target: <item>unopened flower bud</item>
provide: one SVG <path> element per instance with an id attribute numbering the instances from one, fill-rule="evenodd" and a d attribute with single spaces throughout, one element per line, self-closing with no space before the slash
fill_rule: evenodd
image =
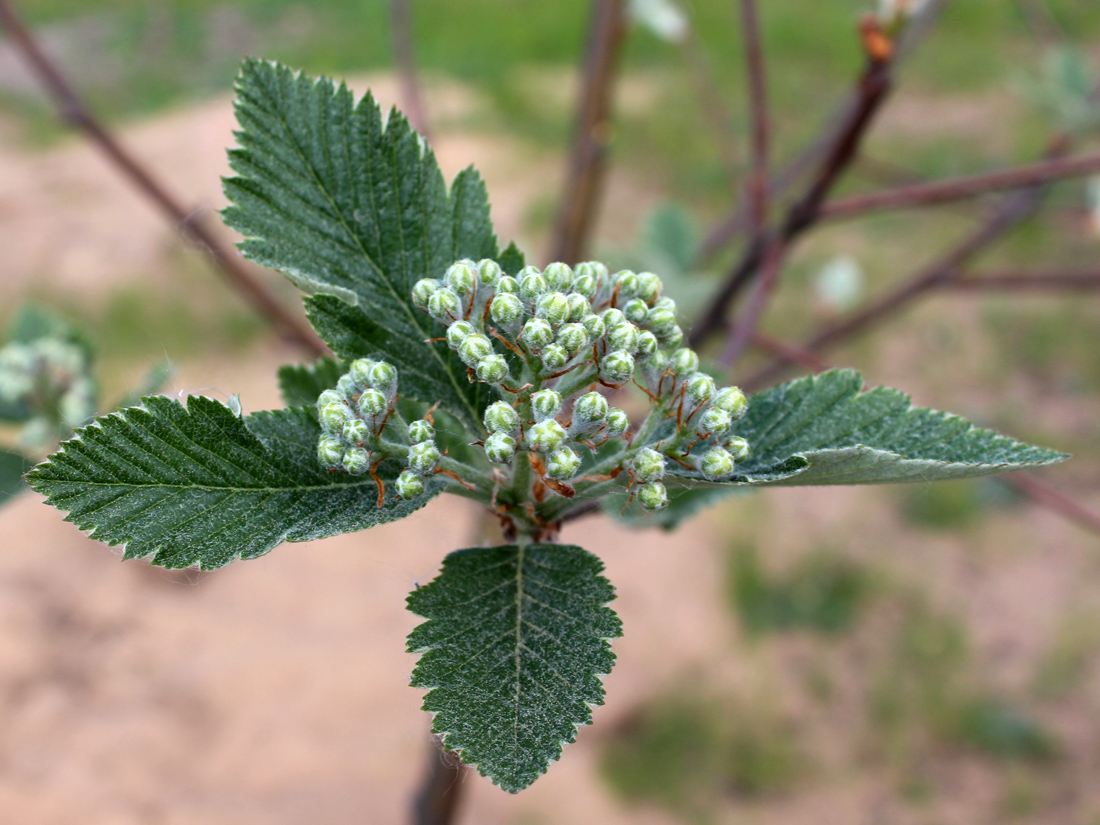
<path id="1" fill-rule="evenodd" d="M 567 264 L 556 262 L 548 265 L 544 271 L 543 276 L 546 280 L 549 288 L 553 290 L 566 291 L 571 288 L 574 278 L 574 274 L 571 268 Z"/>
<path id="2" fill-rule="evenodd" d="M 589 300 L 596 296 L 599 286 L 597 281 L 591 274 L 579 274 L 575 277 L 572 288 L 575 294 L 579 294 Z M 578 268 L 578 273 L 580 272 L 580 268 Z"/>
<path id="3" fill-rule="evenodd" d="M 532 267 L 527 267 L 520 273 L 519 282 L 519 293 L 523 300 L 529 303 L 533 303 L 542 295 L 549 291 L 549 287 L 546 280 L 536 268 Z"/>
<path id="4" fill-rule="evenodd" d="M 372 388 L 368 388 L 359 396 L 358 403 L 358 408 L 364 415 L 375 416 L 383 414 L 389 406 L 386 397 L 378 390 Z"/>
<path id="5" fill-rule="evenodd" d="M 490 259 L 483 259 L 477 263 L 478 279 L 481 283 L 491 286 L 502 276 L 503 272 L 498 263 Z"/>
<path id="6" fill-rule="evenodd" d="M 643 331 L 638 335 L 637 348 L 637 361 L 643 361 L 649 359 L 659 350 L 659 344 L 654 334 L 648 331 Z"/>
<path id="7" fill-rule="evenodd" d="M 465 339 L 476 332 L 476 328 L 470 323 L 466 321 L 457 321 L 448 327 L 446 335 L 448 346 L 453 350 L 457 350 Z"/>
<path id="8" fill-rule="evenodd" d="M 492 344 L 486 336 L 478 332 L 469 336 L 463 341 L 458 350 L 459 357 L 467 366 L 473 368 L 484 358 L 493 354 Z"/>
<path id="9" fill-rule="evenodd" d="M 676 317 L 674 311 L 665 307 L 657 306 L 649 310 L 646 319 L 646 326 L 660 339 L 670 334 L 676 326 Z"/>
<path id="10" fill-rule="evenodd" d="M 623 313 L 627 320 L 634 324 L 640 324 L 644 322 L 648 315 L 649 309 L 645 302 L 638 297 L 627 302 L 622 308 Z"/>
<path id="11" fill-rule="evenodd" d="M 511 462 L 516 452 L 517 444 L 515 439 L 506 433 L 500 432 L 494 432 L 485 440 L 484 447 L 486 455 L 491 462 L 502 464 Z"/>
<path id="12" fill-rule="evenodd" d="M 551 418 L 534 424 L 527 432 L 527 444 L 530 449 L 542 453 L 548 453 L 560 447 L 566 436 L 564 429 L 555 419 Z"/>
<path id="13" fill-rule="evenodd" d="M 590 277 L 594 279 L 598 285 L 608 282 L 608 271 L 606 267 L 603 263 L 595 261 L 580 263 L 574 270 L 575 279 L 574 284 L 577 278 L 584 277 Z"/>
<path id="14" fill-rule="evenodd" d="M 503 274 L 498 280 L 495 286 L 495 291 L 498 296 L 504 294 L 518 294 L 519 290 L 518 281 L 514 278 Z"/>
<path id="15" fill-rule="evenodd" d="M 476 372 L 478 379 L 484 382 L 492 384 L 500 384 L 509 377 L 509 369 L 506 359 L 497 353 L 485 357 L 478 362 Z"/>
<path id="16" fill-rule="evenodd" d="M 638 290 L 637 294 L 639 298 L 648 304 L 654 302 L 659 296 L 662 286 L 661 278 L 652 272 L 642 272 L 637 274 L 638 282 Z"/>
<path id="17" fill-rule="evenodd" d="M 347 397 L 358 395 L 360 388 L 350 373 L 342 376 L 337 383 L 337 390 L 341 396 L 341 400 Z"/>
<path id="18" fill-rule="evenodd" d="M 435 279 L 420 279 L 414 286 L 412 293 L 412 297 L 414 305 L 421 309 L 427 309 L 431 296 L 441 288 L 441 282 Z"/>
<path id="19" fill-rule="evenodd" d="M 716 386 L 713 378 L 705 373 L 697 373 L 688 380 L 686 386 L 686 395 L 693 405 L 697 406 L 705 402 L 712 396 L 715 391 Z"/>
<path id="20" fill-rule="evenodd" d="M 578 322 L 591 312 L 591 302 L 584 296 L 575 292 L 568 295 L 569 308 L 569 320 L 573 322 Z"/>
<path id="21" fill-rule="evenodd" d="M 674 374 L 681 377 L 690 375 L 698 371 L 699 367 L 699 359 L 697 354 L 692 350 L 688 348 L 684 348 L 674 351 L 670 358 L 669 367 Z"/>
<path id="22" fill-rule="evenodd" d="M 633 472 L 636 480 L 642 483 L 657 481 L 664 477 L 666 466 L 665 457 L 657 451 L 647 448 L 642 448 L 633 460 Z"/>
<path id="23" fill-rule="evenodd" d="M 556 326 L 566 321 L 570 313 L 570 308 L 568 300 L 562 292 L 549 292 L 538 297 L 536 307 L 536 316 L 545 320 L 552 325 Z"/>
<path id="24" fill-rule="evenodd" d="M 620 309 L 612 307 L 600 312 L 600 317 L 608 331 L 618 325 L 626 323 L 626 318 Z"/>
<path id="25" fill-rule="evenodd" d="M 486 430 L 497 433 L 510 433 L 519 428 L 519 417 L 515 410 L 508 404 L 502 401 L 496 401 L 486 409 L 483 419 Z"/>
<path id="26" fill-rule="evenodd" d="M 725 387 L 717 392 L 711 401 L 712 405 L 729 413 L 734 421 L 743 416 L 747 408 L 747 400 L 742 390 L 737 387 Z"/>
<path id="27" fill-rule="evenodd" d="M 343 459 L 344 451 L 344 445 L 340 438 L 327 433 L 321 435 L 318 441 L 317 456 L 319 462 L 325 469 L 335 469 L 340 466 Z"/>
<path id="28" fill-rule="evenodd" d="M 520 320 L 524 312 L 523 304 L 517 296 L 509 293 L 502 294 L 498 293 L 493 299 L 490 310 L 490 315 L 494 322 L 504 327 L 508 327 Z"/>
<path id="29" fill-rule="evenodd" d="M 554 337 L 553 330 L 549 323 L 540 318 L 532 318 L 526 322 L 520 335 L 521 342 L 531 351 L 541 350 L 553 341 Z"/>
<path id="30" fill-rule="evenodd" d="M 563 324 L 559 330 L 557 338 L 557 342 L 570 353 L 574 353 L 578 351 L 587 344 L 589 340 L 588 335 L 584 327 L 578 323 Z"/>
<path id="31" fill-rule="evenodd" d="M 581 460 L 579 455 L 572 449 L 568 447 L 560 447 L 549 454 L 546 461 L 546 475 L 551 478 L 563 481 L 567 481 L 575 477 L 580 466 Z"/>
<path id="32" fill-rule="evenodd" d="M 463 260 L 451 265 L 444 276 L 444 283 L 460 296 L 467 297 L 473 293 L 477 285 L 477 275 L 472 261 Z"/>
<path id="33" fill-rule="evenodd" d="M 598 315 L 590 314 L 583 317 L 580 323 L 585 329 L 590 341 L 596 341 L 602 337 L 606 330 L 606 326 L 601 318 Z"/>
<path id="34" fill-rule="evenodd" d="M 637 294 L 639 286 L 638 278 L 636 274 L 629 270 L 623 270 L 615 275 L 615 281 L 617 293 L 617 303 L 624 303 Z"/>
<path id="35" fill-rule="evenodd" d="M 573 410 L 573 423 L 587 424 L 600 423 L 608 417 L 609 406 L 606 398 L 595 390 L 580 396 L 575 402 Z"/>
<path id="36" fill-rule="evenodd" d="M 396 480 L 395 484 L 397 495 L 404 500 L 410 500 L 418 497 L 424 492 L 425 486 L 423 479 L 418 475 L 410 470 L 406 469 L 400 473 Z"/>
<path id="37" fill-rule="evenodd" d="M 360 475 L 368 471 L 370 466 L 371 456 L 370 452 L 364 448 L 356 447 L 352 447 L 346 451 L 343 457 L 342 464 L 343 469 L 350 474 L 355 475 Z"/>
<path id="38" fill-rule="evenodd" d="M 431 423 L 423 419 L 419 419 L 410 423 L 408 430 L 408 436 L 410 444 L 415 444 L 433 441 L 435 437 L 435 428 Z"/>
<path id="39" fill-rule="evenodd" d="M 667 296 L 660 296 L 653 304 L 653 308 L 665 308 L 670 310 L 675 314 L 677 310 L 677 306 L 675 300 Z"/>
<path id="40" fill-rule="evenodd" d="M 668 500 L 667 489 L 663 483 L 656 481 L 642 486 L 638 492 L 638 500 L 643 509 L 650 511 L 655 511 L 665 508 L 668 504 Z"/>
<path id="41" fill-rule="evenodd" d="M 628 431 L 630 425 L 629 419 L 625 411 L 619 408 L 611 408 L 608 412 L 606 420 L 607 429 L 605 434 L 610 438 L 614 438 L 622 435 Z"/>
<path id="42" fill-rule="evenodd" d="M 554 343 L 546 346 L 541 353 L 541 361 L 545 370 L 552 372 L 562 369 L 569 360 L 569 354 L 564 347 L 559 344 Z"/>
<path id="43" fill-rule="evenodd" d="M 728 432 L 732 426 L 732 420 L 728 412 L 711 405 L 699 418 L 696 429 L 700 436 L 722 436 Z"/>
<path id="44" fill-rule="evenodd" d="M 371 439 L 371 432 L 365 421 L 358 419 L 353 419 L 346 424 L 343 431 L 343 436 L 346 441 L 351 444 L 361 446 L 367 445 Z"/>
<path id="45" fill-rule="evenodd" d="M 624 351 L 620 350 L 609 353 L 600 364 L 601 377 L 610 384 L 618 385 L 629 381 L 633 374 L 634 368 L 634 361 L 631 355 Z"/>
<path id="46" fill-rule="evenodd" d="M 751 451 L 750 446 L 748 441 L 742 437 L 734 436 L 729 439 L 726 443 L 725 448 L 733 457 L 736 462 L 744 462 L 749 456 Z"/>
<path id="47" fill-rule="evenodd" d="M 363 388 L 369 385 L 371 370 L 374 366 L 376 362 L 371 359 L 364 358 L 353 361 L 350 366 L 347 374 L 350 378 L 352 383 L 358 388 Z"/>
<path id="48" fill-rule="evenodd" d="M 341 432 L 346 424 L 355 417 L 346 404 L 342 402 L 326 404 L 319 408 L 318 414 L 320 423 L 323 430 L 330 433 Z"/>
<path id="49" fill-rule="evenodd" d="M 699 470 L 707 480 L 718 481 L 726 479 L 734 473 L 735 463 L 733 456 L 723 448 L 713 448 L 705 453 L 699 461 Z"/>
<path id="50" fill-rule="evenodd" d="M 388 396 L 391 396 L 396 387 L 398 376 L 396 368 L 389 363 L 384 361 L 380 361 L 375 363 L 370 372 L 368 384 Z"/>
<path id="51" fill-rule="evenodd" d="M 322 392 L 318 398 L 317 403 L 318 410 L 326 405 L 336 403 L 343 404 L 345 399 L 343 393 L 330 389 Z"/>
<path id="52" fill-rule="evenodd" d="M 532 410 L 536 423 L 557 416 L 563 405 L 563 398 L 556 390 L 548 389 L 534 393 L 531 397 Z"/>
<path id="53" fill-rule="evenodd" d="M 610 327 L 607 331 L 608 348 L 614 350 L 620 350 L 632 355 L 637 349 L 638 337 L 638 328 L 628 322 L 623 323 Z"/>
<path id="54" fill-rule="evenodd" d="M 460 300 L 458 295 L 448 288 L 440 288 L 431 295 L 428 304 L 428 312 L 435 318 L 445 323 L 456 318 L 460 313 Z"/>
<path id="55" fill-rule="evenodd" d="M 675 326 L 669 334 L 664 339 L 662 343 L 669 348 L 674 349 L 680 346 L 684 340 L 684 332 L 680 326 Z"/>
<path id="56" fill-rule="evenodd" d="M 435 443 L 430 441 L 411 445 L 408 454 L 408 463 L 411 470 L 420 475 L 428 475 L 435 470 L 440 460 L 441 455 Z"/>

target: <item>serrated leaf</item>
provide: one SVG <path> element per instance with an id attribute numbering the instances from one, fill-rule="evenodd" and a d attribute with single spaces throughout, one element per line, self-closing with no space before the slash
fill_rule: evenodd
<path id="1" fill-rule="evenodd" d="M 278 372 L 278 382 L 284 403 L 289 407 L 307 407 L 315 404 L 319 395 L 325 390 L 335 387 L 338 381 L 347 370 L 341 361 L 326 356 L 309 365 L 283 365 Z"/>
<path id="2" fill-rule="evenodd" d="M 408 609 L 427 619 L 408 636 L 408 651 L 423 654 L 413 673 L 412 686 L 428 688 L 423 707 L 434 715 L 433 730 L 443 737 L 444 744 L 500 787 L 514 794 L 534 782 L 575 738 L 578 726 L 591 723 L 592 707 L 603 703 L 604 692 L 599 676 L 609 672 L 615 660 L 608 641 L 621 635 L 621 623 L 607 604 L 614 598 L 614 589 L 601 574 L 603 566 L 599 559 L 576 545 L 537 545 L 465 549 L 449 554 L 437 579 L 409 594 Z"/>
<path id="3" fill-rule="evenodd" d="M 243 419 L 217 400 L 192 395 L 185 406 L 167 397 L 145 397 L 142 405 L 101 417 L 77 433 L 26 477 L 31 487 L 46 496 L 48 503 L 69 513 L 66 519 L 109 545 L 125 545 L 127 558 L 151 557 L 154 565 L 215 569 L 235 560 L 259 557 L 284 541 L 305 541 L 357 530 L 398 519 L 423 506 L 439 489 L 438 483 L 413 502 L 395 500 L 391 483 L 383 507 L 377 507 L 377 489 L 372 478 L 324 471 L 313 454 L 320 429 L 310 409 L 296 409 L 258 413 Z M 401 469 L 397 462 L 383 462 L 378 475 L 390 483 Z"/>
<path id="4" fill-rule="evenodd" d="M 23 475 L 30 470 L 32 463 L 24 456 L 18 453 L 0 448 L 0 505 L 4 504 L 24 489 Z"/>
<path id="5" fill-rule="evenodd" d="M 523 253 L 513 241 L 500 255 L 498 262 L 505 273 L 511 276 L 515 276 L 525 265 L 525 257 Z"/>
<path id="6" fill-rule="evenodd" d="M 475 428 L 480 414 L 478 393 L 467 380 L 465 365 L 445 347 L 423 343 L 443 335 L 443 327 L 411 304 L 410 290 L 421 277 L 440 277 L 457 258 L 495 258 L 498 252 L 483 182 L 472 168 L 459 173 L 449 193 L 432 152 L 398 111 L 385 118 L 371 94 L 356 103 L 348 87 L 325 79 L 315 80 L 276 64 L 249 59 L 243 65 L 237 84 L 238 148 L 230 151 L 230 165 L 237 176 L 224 180 L 225 192 L 232 205 L 223 212 L 226 223 L 246 236 L 241 251 L 255 262 L 281 270 L 306 292 L 334 295 L 360 311 L 375 333 L 371 349 L 390 358 L 414 355 L 450 389 L 446 398 L 420 398 L 430 403 L 440 399 Z M 403 394 L 418 389 L 401 387 Z"/>
<path id="7" fill-rule="evenodd" d="M 883 386 L 861 394 L 863 383 L 860 373 L 850 370 L 836 370 L 798 379 L 751 396 L 745 418 L 737 425 L 737 433 L 748 440 L 754 452 L 727 484 L 786 485 L 860 484 L 939 480 L 988 475 L 1056 463 L 1068 457 L 1063 453 L 1019 442 L 977 425 L 959 416 L 930 409 L 912 407 L 909 395 Z"/>

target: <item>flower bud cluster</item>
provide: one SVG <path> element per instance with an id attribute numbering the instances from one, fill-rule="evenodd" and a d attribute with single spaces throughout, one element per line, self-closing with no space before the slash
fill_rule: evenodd
<path id="1" fill-rule="evenodd" d="M 0 349 L 0 406 L 24 410 L 30 418 L 21 440 L 35 448 L 43 447 L 53 438 L 78 426 L 96 413 L 97 387 L 90 373 L 91 366 L 86 350 L 75 344 L 58 338 L 44 337 L 28 342 L 13 342 Z"/>

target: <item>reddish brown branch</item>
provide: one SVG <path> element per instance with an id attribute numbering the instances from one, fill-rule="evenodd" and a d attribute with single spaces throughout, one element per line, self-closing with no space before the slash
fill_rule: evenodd
<path id="1" fill-rule="evenodd" d="M 748 186 L 752 232 L 758 237 L 763 231 L 767 220 L 768 194 L 769 117 L 767 107 L 766 77 L 757 7 L 755 0 L 741 0 L 740 4 L 743 39 L 747 69 L 749 109 L 751 125 L 751 172 Z"/>
<path id="2" fill-rule="evenodd" d="M 954 291 L 975 292 L 1008 291 L 1010 292 L 1021 291 L 1055 292 L 1066 291 L 1094 291 L 1100 289 L 1100 269 L 1074 272 L 1019 272 L 987 274 L 976 274 L 954 278 L 941 284 L 941 288 Z"/>
<path id="3" fill-rule="evenodd" d="M 1028 498 L 1095 534 L 1100 534 L 1100 514 L 1030 473 L 1018 472 L 1001 477 L 1003 481 L 1021 492 Z"/>
<path id="4" fill-rule="evenodd" d="M 199 221 L 195 210 L 186 208 L 153 174 L 122 146 L 101 122 L 94 116 L 57 65 L 48 57 L 30 31 L 26 28 L 8 0 L 0 0 L 0 21 L 9 34 L 13 45 L 52 97 L 63 119 L 86 135 L 133 185 L 147 197 L 183 235 L 206 251 L 230 285 L 248 301 L 259 314 L 270 322 L 288 338 L 314 355 L 323 355 L 327 350 L 302 317 L 292 313 L 277 300 L 246 266 L 235 250 L 224 244 Z"/>
<path id="5" fill-rule="evenodd" d="M 391 0 L 391 34 L 398 77 L 401 87 L 402 105 L 404 112 L 414 129 L 426 139 L 430 139 L 429 125 L 422 99 L 416 65 L 411 17 L 409 5 L 411 0 Z"/>
<path id="6" fill-rule="evenodd" d="M 465 787 L 465 780 L 468 769 L 453 752 L 443 750 L 439 737 L 433 736 L 424 776 L 413 800 L 412 825 L 450 825 L 455 822 Z"/>

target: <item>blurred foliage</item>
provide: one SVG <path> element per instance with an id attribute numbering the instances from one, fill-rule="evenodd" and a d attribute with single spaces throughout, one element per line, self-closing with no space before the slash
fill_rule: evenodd
<path id="1" fill-rule="evenodd" d="M 1003 508 L 1016 505 L 1019 501 L 1019 494 L 1004 483 L 995 479 L 986 478 L 945 482 L 941 485 L 915 484 L 898 489 L 897 494 L 901 501 L 901 515 L 908 524 L 931 530 L 958 530 L 972 525 L 979 521 L 983 513 L 993 508 Z"/>

